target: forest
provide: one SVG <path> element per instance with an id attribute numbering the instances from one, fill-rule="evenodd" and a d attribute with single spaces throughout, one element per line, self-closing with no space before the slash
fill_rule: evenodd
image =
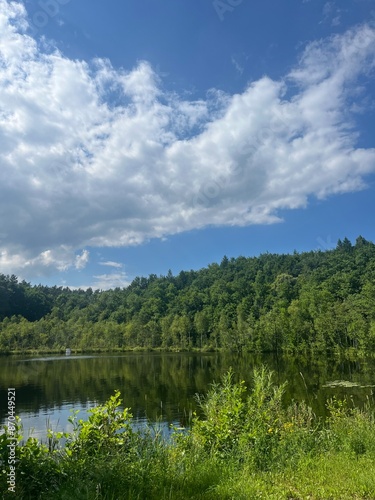
<path id="1" fill-rule="evenodd" d="M 359 236 L 353 244 L 348 238 L 339 240 L 335 249 L 288 254 L 262 254 L 257 257 L 223 258 L 220 264 L 214 263 L 200 270 L 182 271 L 175 276 L 170 272 L 165 276 L 136 277 L 127 288 L 103 291 L 88 289 L 73 290 L 61 287 L 34 286 L 13 276 L 0 275 L 0 352 L 5 353 L 29 351 L 62 351 L 69 347 L 75 351 L 150 349 L 188 350 L 194 349 L 267 352 L 288 351 L 293 352 L 310 350 L 327 351 L 353 349 L 366 352 L 375 350 L 375 244 Z"/>

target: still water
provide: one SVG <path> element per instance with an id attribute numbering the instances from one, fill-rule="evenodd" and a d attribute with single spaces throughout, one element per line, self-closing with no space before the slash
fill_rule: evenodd
<path id="1" fill-rule="evenodd" d="M 276 383 L 288 382 L 285 398 L 285 402 L 306 400 L 317 414 L 322 416 L 326 415 L 325 402 L 332 396 L 352 398 L 356 404 L 362 404 L 368 400 L 374 400 L 375 382 L 375 360 L 370 358 L 357 361 L 338 360 L 334 358 L 308 357 L 238 355 L 218 353 L 128 353 L 120 355 L 101 355 L 33 357 L 0 357 L 0 424 L 5 423 L 7 412 L 7 389 L 15 387 L 16 391 L 16 414 L 22 419 L 25 437 L 31 434 L 44 440 L 47 429 L 71 431 L 71 425 L 68 420 L 72 410 L 80 410 L 79 418 L 86 418 L 88 409 L 107 400 L 116 389 L 120 390 L 125 406 L 131 408 L 135 425 L 141 426 L 147 421 L 158 422 L 167 430 L 170 424 L 186 426 L 192 413 L 196 408 L 194 394 L 205 394 L 213 381 L 219 381 L 222 374 L 232 367 L 237 379 L 245 380 L 247 387 L 251 387 L 253 368 L 265 364 L 274 371 L 274 379 Z"/>

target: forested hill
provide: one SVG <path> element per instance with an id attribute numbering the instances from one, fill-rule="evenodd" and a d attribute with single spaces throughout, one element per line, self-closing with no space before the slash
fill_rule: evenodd
<path id="1" fill-rule="evenodd" d="M 19 282 L 15 276 L 0 276 L 0 352 L 31 349 L 51 350 L 69 347 L 81 350 L 143 347 L 154 348 L 159 347 L 180 349 L 199 348 L 223 348 L 238 350 L 327 349 L 352 347 L 367 350 L 375 350 L 375 245 L 359 236 L 354 245 L 346 238 L 338 243 L 336 249 L 327 251 L 314 251 L 289 255 L 263 254 L 258 257 L 229 259 L 225 256 L 220 264 L 212 264 L 198 271 L 182 272 L 175 277 L 170 273 L 166 276 L 151 275 L 147 278 L 136 278 L 128 288 L 105 291 L 81 290 L 72 291 L 67 288 L 32 286 L 25 282 Z"/>

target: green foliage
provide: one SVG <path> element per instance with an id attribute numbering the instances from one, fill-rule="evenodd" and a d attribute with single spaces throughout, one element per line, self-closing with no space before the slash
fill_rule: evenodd
<path id="1" fill-rule="evenodd" d="M 278 446 L 284 430 L 288 428 L 286 421 L 286 414 L 282 405 L 282 398 L 284 391 L 284 386 L 275 386 L 272 381 L 273 373 L 264 367 L 259 370 L 254 370 L 254 383 L 250 394 L 245 397 L 246 389 L 244 382 L 234 383 L 232 370 L 223 376 L 221 384 L 214 384 L 206 396 L 198 398 L 203 415 L 202 419 L 197 417 L 193 420 L 192 433 L 192 441 L 213 454 L 224 457 L 236 450 L 237 454 L 243 455 L 259 469 L 267 469 L 273 461 L 273 449 Z"/>
<path id="2" fill-rule="evenodd" d="M 60 460 L 60 451 L 55 449 L 56 441 L 65 436 L 62 432 L 55 436 L 49 431 L 49 446 L 40 442 L 35 438 L 29 437 L 24 443 L 22 433 L 22 424 L 18 419 L 14 430 L 4 426 L 2 435 L 0 433 L 0 491 L 6 492 L 8 488 L 7 482 L 8 460 L 10 456 L 9 446 L 16 441 L 17 445 L 15 449 L 16 484 L 17 496 L 23 499 L 33 499 L 38 497 L 40 491 L 46 491 L 52 498 L 58 489 L 64 475 L 63 464 Z"/>
<path id="3" fill-rule="evenodd" d="M 18 422 L 15 430 L 5 428 L 0 435 L 0 491 L 4 498 L 43 500 L 58 499 L 93 500 L 105 499 L 154 500 L 186 500 L 195 498 L 213 500 L 261 498 L 276 499 L 285 498 L 336 499 L 338 500 L 375 498 L 375 426 L 373 409 L 369 405 L 361 410 L 344 401 L 330 400 L 327 404 L 331 415 L 325 423 L 318 421 L 307 404 L 292 404 L 288 406 L 282 403 L 284 387 L 275 385 L 270 371 L 264 367 L 255 371 L 251 390 L 247 390 L 242 381 L 236 382 L 232 369 L 223 376 L 220 383 L 214 383 L 206 396 L 199 396 L 202 414 L 195 416 L 190 429 L 174 428 L 171 440 L 165 440 L 157 427 L 150 427 L 141 432 L 135 432 L 131 425 L 131 415 L 128 409 L 121 409 L 121 399 L 118 391 L 103 405 L 93 408 L 87 421 L 77 420 L 77 415 L 73 415 L 74 430 L 71 435 L 49 432 L 48 446 L 32 439 L 22 442 L 22 428 Z M 7 466 L 7 446 L 12 438 L 10 431 L 15 432 L 17 439 L 17 485 L 15 494 L 7 494 L 5 473 Z"/>
<path id="4" fill-rule="evenodd" d="M 330 422 L 330 433 L 329 438 L 336 450 L 343 451 L 353 455 L 357 458 L 367 452 L 375 456 L 375 435 L 374 431 L 375 425 L 375 415 L 368 404 L 363 410 L 349 405 L 347 400 L 338 400 L 334 398 L 326 403 L 330 413 L 329 424 Z"/>
<path id="5" fill-rule="evenodd" d="M 193 438 L 198 444 L 214 453 L 224 453 L 232 450 L 237 445 L 244 426 L 246 409 L 245 403 L 243 397 L 246 390 L 243 380 L 237 384 L 233 384 L 233 371 L 231 370 L 223 376 L 221 384 L 214 383 L 211 388 L 206 397 L 197 395 L 197 399 L 204 416 L 203 420 L 196 417 L 193 421 Z"/>
<path id="6" fill-rule="evenodd" d="M 131 425 L 132 416 L 127 407 L 120 411 L 119 408 L 122 402 L 119 391 L 115 391 L 114 395 L 110 397 L 106 404 L 89 410 L 90 416 L 86 422 L 81 419 L 77 420 L 77 415 L 72 416 L 69 420 L 74 425 L 74 431 L 72 437 L 68 440 L 67 451 L 68 455 L 74 458 L 79 457 L 80 459 L 100 455 L 109 455 L 120 450 L 124 453 L 131 451 L 132 442 L 134 438 L 134 434 Z"/>
<path id="7" fill-rule="evenodd" d="M 220 264 L 212 264 L 198 271 L 182 272 L 178 275 L 138 277 L 126 288 L 105 291 L 73 290 L 66 288 L 33 286 L 12 276 L 0 275 L 0 352 L 35 350 L 46 351 L 63 350 L 67 347 L 84 351 L 143 348 L 180 350 L 203 349 L 224 349 L 234 351 L 302 351 L 313 350 L 326 351 L 352 349 L 367 351 L 375 349 L 375 245 L 359 236 L 354 245 L 346 238 L 338 242 L 336 250 L 308 252 L 290 255 L 263 254 L 258 257 L 230 259 L 225 256 Z"/>

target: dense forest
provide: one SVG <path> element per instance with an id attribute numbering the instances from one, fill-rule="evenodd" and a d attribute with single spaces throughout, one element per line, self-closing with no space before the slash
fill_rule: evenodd
<path id="1" fill-rule="evenodd" d="M 282 255 L 266 253 L 256 257 L 223 258 L 220 264 L 212 264 L 198 271 L 182 271 L 177 275 L 138 277 L 126 288 L 105 291 L 79 290 L 57 287 L 33 286 L 12 276 L 0 275 L 0 352 L 27 350 L 61 350 L 67 347 L 79 350 L 149 348 L 182 349 L 225 349 L 238 351 L 327 350 L 352 348 L 368 351 L 375 350 L 375 245 L 359 235 L 354 245 L 349 239 L 339 240 L 335 249 Z"/>

